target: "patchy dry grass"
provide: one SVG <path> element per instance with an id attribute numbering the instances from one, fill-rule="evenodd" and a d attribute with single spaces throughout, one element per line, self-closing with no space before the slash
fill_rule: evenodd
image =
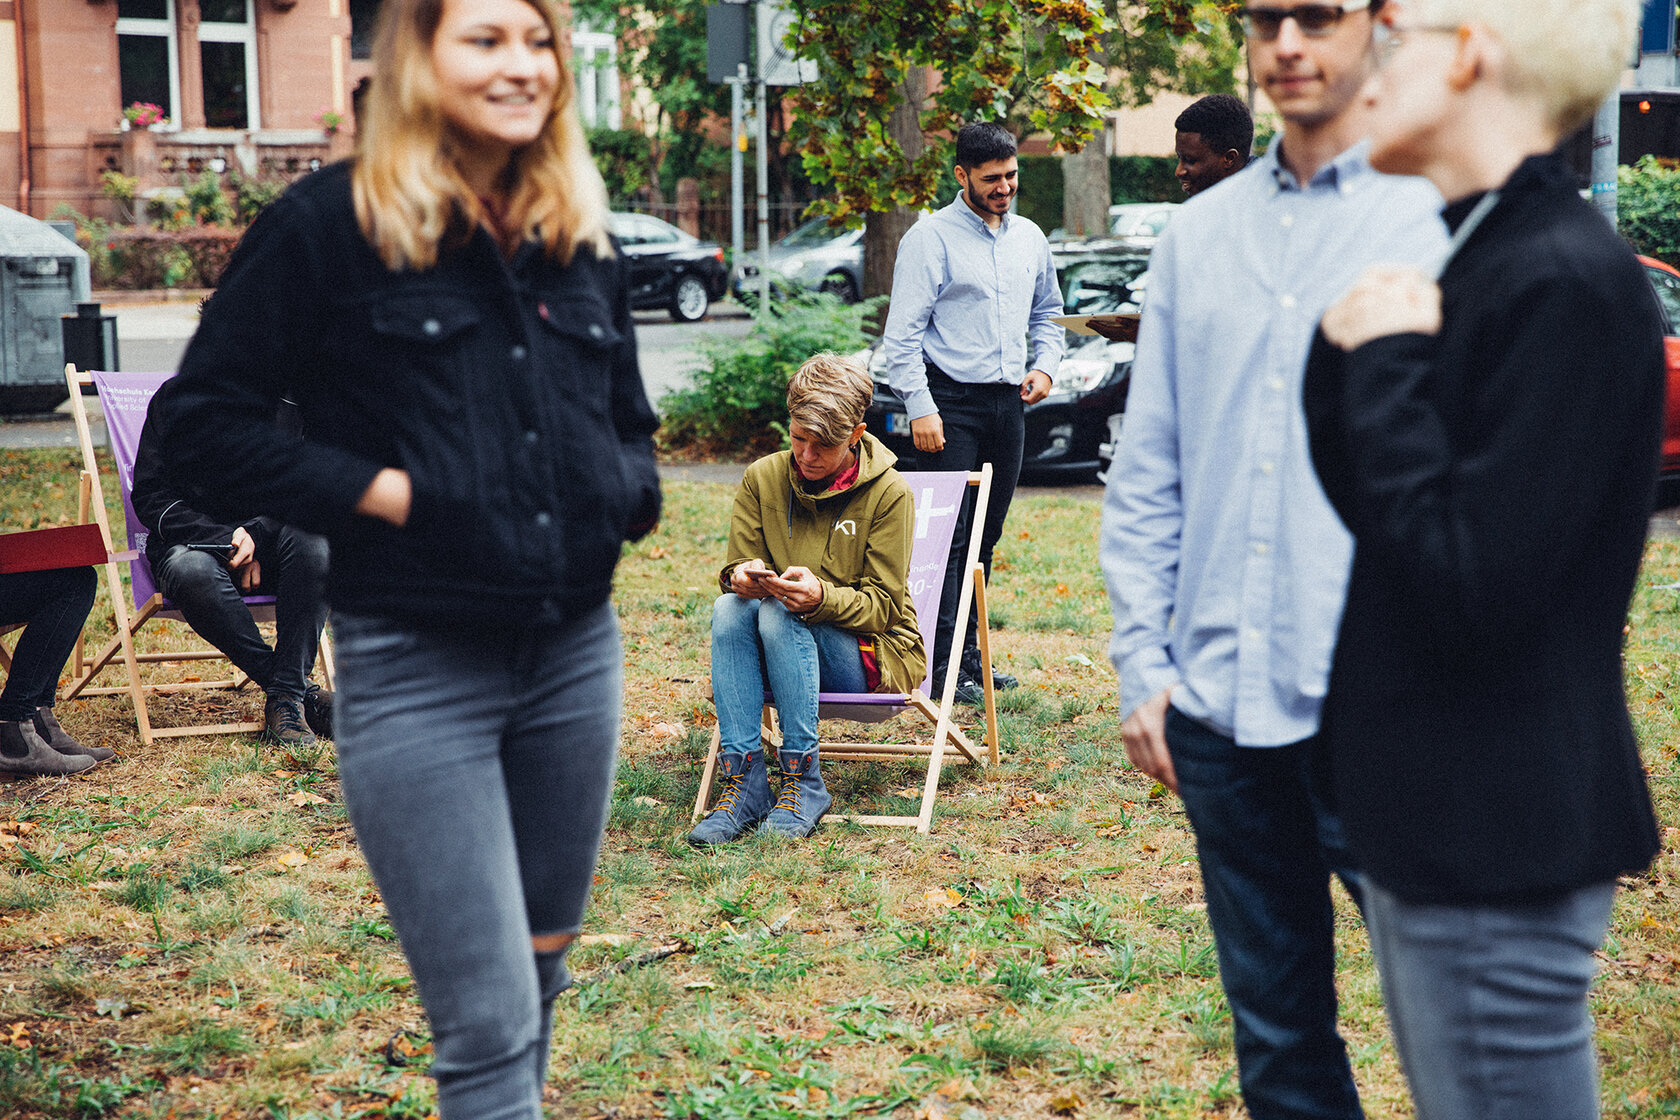
<path id="1" fill-rule="evenodd" d="M 1108 612 L 1093 561 L 1097 508 L 1071 497 L 1019 497 L 994 575 L 995 648 L 1023 682 L 999 715 L 1006 762 L 990 774 L 953 766 L 943 776 L 933 835 L 828 824 L 807 844 L 752 840 L 722 852 L 694 852 L 683 841 L 712 717 L 706 697 L 706 629 L 731 493 L 723 485 L 673 484 L 662 529 L 626 555 L 618 582 L 629 669 L 622 766 L 584 945 L 572 963 L 584 982 L 561 999 L 549 1095 L 553 1115 L 761 1120 L 872 1115 L 964 1117 L 1235 1117 L 1243 1115 L 1190 836 L 1179 806 L 1123 767 L 1106 643 Z M 101 697 L 62 706 L 71 731 L 122 751 L 88 778 L 0 785 L 0 1116 L 422 1117 L 431 1110 L 425 1021 L 343 813 L 331 756 L 280 758 L 245 737 L 137 743 L 126 700 Z M 1675 824 L 1680 822 L 1680 591 L 1649 586 L 1680 581 L 1680 546 L 1652 544 L 1628 639 L 1628 684 L 1665 826 L 1666 851 L 1653 871 L 1622 892 L 1595 999 L 1609 1117 L 1680 1115 L 1680 861 Z M 1345 1032 L 1371 1116 L 1409 1115 L 1358 914 L 1340 900 Z M 0 511 L 9 526 L 55 523 L 74 506 L 73 460 L 54 451 L 0 457 Z M 850 763 L 827 768 L 842 807 L 908 812 L 916 773 L 908 765 Z M 186 717 L 209 701 L 254 713 L 259 695 L 167 701 Z M 195 670 L 165 662 L 149 671 L 177 679 Z"/>

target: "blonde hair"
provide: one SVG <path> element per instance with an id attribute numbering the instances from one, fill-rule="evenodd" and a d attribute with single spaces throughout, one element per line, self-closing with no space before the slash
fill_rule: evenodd
<path id="1" fill-rule="evenodd" d="M 862 421 L 873 394 L 873 382 L 865 367 L 857 360 L 829 352 L 822 352 L 805 361 L 790 378 L 787 393 L 787 405 L 790 421 L 806 429 L 823 445 L 833 447 L 849 441 L 857 425 Z"/>
<path id="2" fill-rule="evenodd" d="M 373 52 L 375 71 L 358 125 L 358 148 L 352 179 L 357 222 L 388 268 L 425 270 L 435 264 L 446 240 L 465 239 L 484 218 L 484 207 L 455 165 L 431 62 L 431 47 L 442 17 L 444 0 L 384 0 L 377 24 Z M 509 168 L 510 193 L 504 223 L 509 230 L 536 233 L 550 255 L 565 264 L 579 246 L 589 246 L 599 258 L 610 255 L 607 194 L 575 111 L 573 78 L 559 45 L 565 26 L 553 0 L 524 0 L 544 19 L 554 40 L 560 68 L 554 107 L 538 139 L 516 152 Z"/>
<path id="3" fill-rule="evenodd" d="M 1418 22 L 1451 25 L 1479 24 L 1491 31 L 1506 47 L 1506 85 L 1512 92 L 1537 97 L 1544 103 L 1554 125 L 1565 135 L 1587 122 L 1606 98 L 1620 86 L 1621 76 L 1631 60 L 1640 25 L 1640 0 L 1433 0 L 1419 0 L 1406 6 L 1422 13 Z"/>

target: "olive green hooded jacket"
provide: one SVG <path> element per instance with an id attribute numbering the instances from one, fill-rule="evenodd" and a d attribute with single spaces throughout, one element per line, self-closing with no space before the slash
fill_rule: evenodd
<path id="1" fill-rule="evenodd" d="M 856 483 L 844 491 L 805 492 L 789 451 L 768 455 L 748 466 L 734 502 L 726 563 L 719 574 L 724 591 L 729 591 L 732 570 L 747 559 L 758 558 L 779 573 L 797 565 L 809 568 L 823 584 L 822 602 L 800 618 L 810 624 L 824 624 L 876 640 L 883 692 L 906 693 L 922 684 L 926 670 L 925 653 L 907 583 L 911 556 L 914 518 L 911 489 L 893 466 L 897 456 L 866 432 L 858 446 L 859 474 Z"/>

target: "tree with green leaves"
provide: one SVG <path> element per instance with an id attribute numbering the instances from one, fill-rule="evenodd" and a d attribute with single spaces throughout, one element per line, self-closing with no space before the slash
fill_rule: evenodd
<path id="1" fill-rule="evenodd" d="M 802 151 L 806 173 L 826 191 L 814 206 L 837 222 L 866 222 L 866 295 L 887 291 L 898 239 L 919 208 L 935 203 L 948 186 L 951 138 L 965 120 L 1007 120 L 1018 132 L 1048 134 L 1056 152 L 1080 151 L 1098 127 L 1105 107 L 1145 103 L 1157 88 L 1230 88 L 1236 55 L 1232 4 L 1190 0 L 881 0 L 862 7 L 851 0 L 793 0 L 800 17 L 796 33 L 800 53 L 816 63 L 818 79 L 792 92 L 794 145 Z M 1119 67 L 1120 82 L 1111 90 L 1109 67 Z"/>

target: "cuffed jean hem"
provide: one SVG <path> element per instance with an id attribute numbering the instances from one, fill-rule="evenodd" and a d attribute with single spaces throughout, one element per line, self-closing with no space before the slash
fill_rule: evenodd
<path id="1" fill-rule="evenodd" d="M 619 729 L 622 671 L 617 622 L 609 603 L 563 625 L 516 630 L 434 631 L 356 615 L 336 615 L 338 760 L 345 798 L 360 843 L 405 951 L 433 1032 L 439 1111 L 444 1120 L 538 1120 L 547 1054 L 548 1008 L 564 981 L 564 967 L 533 949 L 531 938 L 580 929 L 609 803 Z"/>
<path id="2" fill-rule="evenodd" d="M 1588 995 L 1613 902 L 1615 883 L 1596 884 L 1541 900 L 1501 904 L 1425 904 L 1406 902 L 1367 879 L 1367 916 L 1384 996 L 1402 1065 L 1413 1093 L 1418 1120 L 1595 1120 L 1599 1115 L 1599 1086 Z"/>

